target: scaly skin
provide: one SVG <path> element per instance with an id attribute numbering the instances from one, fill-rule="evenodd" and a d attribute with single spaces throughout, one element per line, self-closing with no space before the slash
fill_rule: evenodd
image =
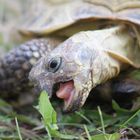
<path id="1" fill-rule="evenodd" d="M 15 48 L 5 55 L 0 61 L 0 94 L 5 93 L 18 93 L 21 91 L 29 90 L 32 86 L 33 87 L 32 83 L 30 83 L 28 79 L 28 75 L 30 71 L 34 64 L 36 64 L 37 60 L 41 58 L 43 56 L 48 54 L 55 46 L 61 42 L 60 39 L 53 38 L 49 38 L 47 39 L 34 39 L 23 44 L 18 47 Z M 4 97 L 7 94 L 3 94 Z"/>

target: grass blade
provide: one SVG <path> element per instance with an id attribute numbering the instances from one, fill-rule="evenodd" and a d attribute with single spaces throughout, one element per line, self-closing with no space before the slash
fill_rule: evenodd
<path id="1" fill-rule="evenodd" d="M 84 125 L 84 128 L 88 138 L 88 140 L 92 140 L 92 139 L 89 133 L 88 129 L 86 125 Z"/>
<path id="2" fill-rule="evenodd" d="M 97 106 L 98 110 L 101 122 L 103 134 L 107 133 L 105 131 L 105 130 L 103 118 L 101 110 L 99 106 L 98 107 Z"/>
<path id="3" fill-rule="evenodd" d="M 18 134 L 20 140 L 22 140 L 22 138 L 19 127 L 18 122 L 16 116 L 15 118 L 16 126 Z"/>

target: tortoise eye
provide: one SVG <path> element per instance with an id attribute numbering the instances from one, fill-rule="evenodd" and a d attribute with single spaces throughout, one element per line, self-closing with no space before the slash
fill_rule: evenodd
<path id="1" fill-rule="evenodd" d="M 62 58 L 58 57 L 54 58 L 53 58 L 49 61 L 48 66 L 48 71 L 51 72 L 55 73 L 59 68 L 61 64 L 62 60 Z"/>

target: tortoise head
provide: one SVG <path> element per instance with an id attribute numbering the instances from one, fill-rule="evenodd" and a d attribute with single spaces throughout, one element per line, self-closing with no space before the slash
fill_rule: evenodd
<path id="1" fill-rule="evenodd" d="M 35 82 L 40 86 L 42 90 L 46 90 L 50 96 L 53 92 L 55 88 L 57 97 L 63 99 L 64 101 L 64 111 L 67 112 L 74 111 L 80 108 L 85 102 L 92 87 L 92 82 L 91 77 L 92 79 L 91 68 L 91 60 L 93 57 L 92 51 L 91 50 L 88 46 L 88 44 L 80 42 L 81 41 L 77 42 L 72 38 L 70 38 L 61 44 L 56 48 L 48 55 L 40 59 L 36 65 L 31 70 L 29 78 L 34 82 Z M 60 87 L 56 89 L 55 87 L 56 87 Z"/>

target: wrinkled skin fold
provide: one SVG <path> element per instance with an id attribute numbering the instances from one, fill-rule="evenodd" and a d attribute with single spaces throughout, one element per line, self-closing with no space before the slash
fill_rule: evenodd
<path id="1" fill-rule="evenodd" d="M 32 69 L 29 76 L 30 80 L 37 84 L 42 90 L 46 90 L 51 97 L 55 83 L 59 85 L 59 89 L 56 91 L 56 95 L 60 98 L 64 100 L 64 111 L 68 112 L 70 111 L 74 111 L 78 109 L 83 106 L 91 90 L 98 85 L 118 75 L 120 71 L 126 68 L 130 65 L 139 69 L 140 65 L 140 49 L 137 44 L 134 38 L 131 34 L 129 30 L 123 26 L 114 27 L 95 31 L 87 31 L 78 33 L 74 35 L 62 43 L 52 51 L 46 56 L 42 57 Z"/>

